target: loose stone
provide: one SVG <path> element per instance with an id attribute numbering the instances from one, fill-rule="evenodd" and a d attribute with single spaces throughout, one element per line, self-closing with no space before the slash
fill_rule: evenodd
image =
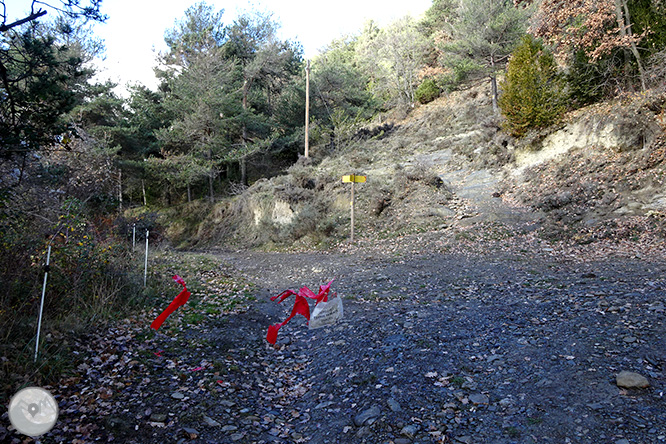
<path id="1" fill-rule="evenodd" d="M 157 413 L 153 413 L 149 418 L 151 422 L 155 422 L 164 423 L 166 422 L 167 416 L 166 414 Z"/>
<path id="2" fill-rule="evenodd" d="M 409 425 L 402 428 L 401 433 L 402 434 L 410 438 L 414 438 L 419 429 L 420 428 L 416 425 Z"/>
<path id="3" fill-rule="evenodd" d="M 489 403 L 489 397 L 483 394 L 473 394 L 468 397 L 469 401 L 476 405 L 487 404 Z"/>
<path id="4" fill-rule="evenodd" d="M 387 402 L 388 405 L 392 412 L 399 412 L 401 411 L 401 407 L 399 403 L 393 398 L 390 398 Z"/>
<path id="5" fill-rule="evenodd" d="M 650 386 L 648 380 L 643 376 L 634 372 L 622 371 L 616 377 L 616 383 L 619 387 L 628 388 L 646 388 Z"/>
<path id="6" fill-rule="evenodd" d="M 213 427 L 217 427 L 221 425 L 220 423 L 209 417 L 204 415 L 203 419 L 205 423 L 209 426 Z"/>
<path id="7" fill-rule="evenodd" d="M 375 422 L 377 418 L 381 415 L 381 410 L 378 406 L 374 406 L 358 414 L 354 419 L 355 425 L 359 427 L 365 425 L 370 425 Z"/>

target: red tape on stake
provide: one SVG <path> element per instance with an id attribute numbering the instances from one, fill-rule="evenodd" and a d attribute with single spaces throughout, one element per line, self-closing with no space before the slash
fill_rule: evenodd
<path id="1" fill-rule="evenodd" d="M 307 287 L 302 287 L 298 293 L 293 290 L 287 290 L 271 298 L 271 302 L 279 298 L 278 303 L 280 303 L 293 294 L 295 298 L 294 306 L 290 315 L 285 321 L 269 326 L 266 339 L 270 344 L 275 344 L 277 339 L 279 329 L 287 323 L 299 313 L 309 321 L 310 315 L 309 305 L 306 298 L 315 299 L 315 306 L 322 301 L 327 302 L 330 289 L 333 280 L 324 285 L 319 287 L 319 291 L 317 295 Z"/>
<path id="2" fill-rule="evenodd" d="M 174 281 L 183 285 L 183 289 L 174 299 L 169 305 L 151 324 L 151 328 L 157 330 L 161 327 L 162 323 L 179 307 L 185 304 L 189 298 L 191 294 L 187 289 L 184 281 L 179 275 L 173 276 Z"/>

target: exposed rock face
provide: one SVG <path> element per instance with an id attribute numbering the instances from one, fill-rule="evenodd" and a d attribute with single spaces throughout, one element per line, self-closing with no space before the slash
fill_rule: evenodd
<path id="1" fill-rule="evenodd" d="M 619 151 L 627 151 L 642 148 L 652 142 L 662 132 L 654 120 L 644 116 L 632 116 L 631 118 L 624 114 L 612 116 L 594 115 L 569 123 L 563 128 L 548 135 L 539 143 L 526 149 L 517 150 L 515 154 L 516 168 L 513 173 L 520 173 L 527 167 L 551 160 L 563 155 L 576 148 L 582 149 L 597 148 L 613 149 Z"/>
<path id="2" fill-rule="evenodd" d="M 261 203 L 255 202 L 251 203 L 251 208 L 254 220 L 254 225 L 258 226 L 266 217 L 270 215 L 270 221 L 276 225 L 288 225 L 293 221 L 295 214 L 288 202 L 280 200 L 276 200 L 266 205 L 262 205 Z"/>
<path id="3" fill-rule="evenodd" d="M 292 222 L 294 217 L 294 213 L 288 203 L 283 201 L 276 201 L 273 209 L 272 214 L 271 220 L 275 223 L 280 225 L 284 225 L 288 224 Z"/>

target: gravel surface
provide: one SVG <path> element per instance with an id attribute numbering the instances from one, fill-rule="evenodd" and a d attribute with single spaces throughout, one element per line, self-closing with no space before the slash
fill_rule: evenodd
<path id="1" fill-rule="evenodd" d="M 666 348 L 664 337 L 666 291 L 663 278 L 666 263 L 657 257 L 646 259 L 620 257 L 582 261 L 587 252 L 565 252 L 546 247 L 536 254 L 495 248 L 484 252 L 431 253 L 378 256 L 378 252 L 351 251 L 346 254 L 258 254 L 225 256 L 225 260 L 259 280 L 274 293 L 285 287 L 296 287 L 308 278 L 314 283 L 337 277 L 334 287 L 345 300 L 345 321 L 332 328 L 309 332 L 304 325 L 290 324 L 280 332 L 282 346 L 269 358 L 274 366 L 283 359 L 304 364 L 296 381 L 309 389 L 289 404 L 290 411 L 307 412 L 307 421 L 293 421 L 293 432 L 314 442 L 410 443 L 415 442 L 510 443 L 549 442 L 616 443 L 666 442 L 666 412 L 663 395 Z M 621 371 L 632 371 L 647 377 L 650 387 L 642 389 L 618 388 L 616 377 Z"/>
<path id="2" fill-rule="evenodd" d="M 244 309 L 213 316 L 192 328 L 172 329 L 149 335 L 142 321 L 123 324 L 92 349 L 104 348 L 79 377 L 51 390 L 58 392 L 62 421 L 78 421 L 59 426 L 41 442 L 62 442 L 341 443 L 666 443 L 666 342 L 664 338 L 666 291 L 664 255 L 656 248 L 596 244 L 577 248 L 545 244 L 527 236 L 486 243 L 447 242 L 433 233 L 376 244 L 342 248 L 330 253 L 216 252 L 225 272 L 255 283 L 256 301 Z M 284 290 L 305 285 L 314 288 L 335 277 L 333 288 L 344 300 L 345 318 L 334 326 L 310 331 L 300 316 L 281 329 L 275 347 L 265 341 L 267 327 L 289 315 L 293 297 L 279 305 L 268 298 Z M 642 387 L 629 389 L 622 373 Z"/>

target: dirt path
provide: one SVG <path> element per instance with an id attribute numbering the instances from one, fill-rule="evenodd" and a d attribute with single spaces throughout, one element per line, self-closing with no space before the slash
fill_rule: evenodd
<path id="1" fill-rule="evenodd" d="M 533 255 L 495 252 L 491 254 L 425 254 L 402 258 L 375 258 L 371 255 L 267 254 L 233 255 L 223 258 L 274 290 L 294 286 L 302 281 L 321 282 L 337 276 L 336 289 L 345 297 L 346 321 L 329 330 L 310 332 L 296 325 L 282 332 L 285 346 L 276 354 L 305 361 L 300 375 L 308 390 L 289 405 L 297 412 L 308 412 L 308 419 L 293 429 L 313 442 L 473 442 L 477 443 L 578 442 L 666 442 L 666 405 L 663 397 L 666 342 L 664 337 L 666 292 L 662 275 L 666 265 L 661 261 L 618 259 L 583 263 L 573 258 L 563 259 L 553 252 Z M 622 369 L 647 375 L 652 387 L 641 390 L 624 390 L 617 387 L 615 377 Z"/>
<path id="2" fill-rule="evenodd" d="M 79 368 L 80 374 L 51 389 L 58 394 L 62 421 L 43 442 L 73 442 L 330 443 L 653 443 L 666 442 L 666 340 L 665 336 L 666 262 L 660 254 L 605 257 L 555 249 L 545 245 L 474 245 L 454 249 L 433 235 L 332 253 L 275 253 L 219 252 L 215 256 L 227 275 L 255 283 L 250 306 L 213 315 L 196 324 L 180 324 L 151 335 L 144 320 L 129 321 L 90 345 L 96 350 Z M 312 331 L 298 318 L 281 329 L 275 349 L 265 342 L 266 327 L 285 318 L 292 307 L 288 300 L 281 307 L 268 299 L 284 289 L 318 285 L 335 277 L 334 289 L 345 299 L 345 320 L 332 327 Z M 650 387 L 643 389 L 619 389 L 615 377 L 622 370 L 637 372 L 649 379 Z"/>

